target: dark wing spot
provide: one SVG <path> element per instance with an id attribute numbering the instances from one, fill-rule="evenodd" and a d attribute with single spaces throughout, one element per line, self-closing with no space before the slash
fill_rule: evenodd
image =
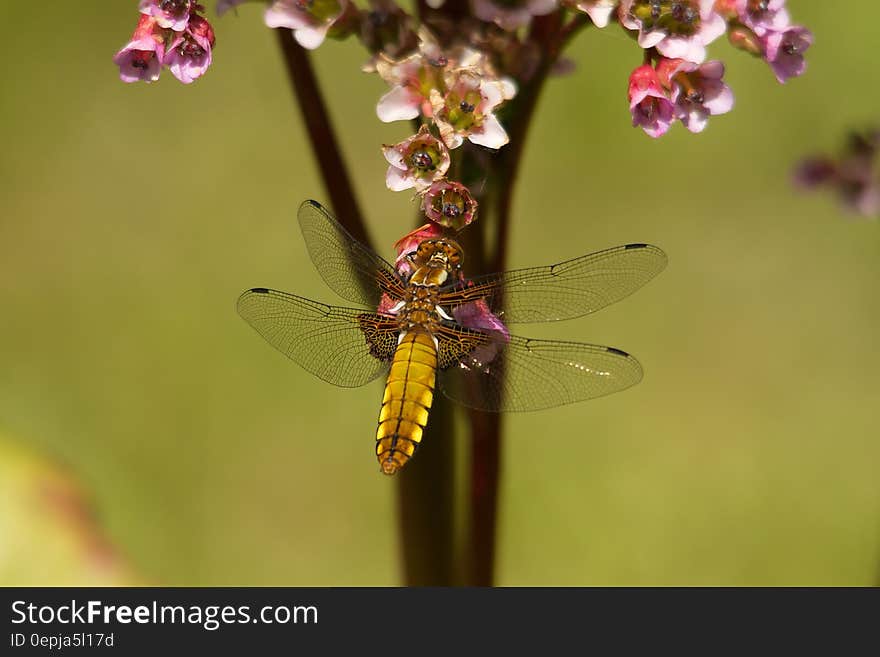
<path id="1" fill-rule="evenodd" d="M 627 358 L 631 355 L 626 352 L 622 350 L 612 347 L 606 347 L 606 350 L 610 353 L 612 353 L 623 357 L 627 357 Z"/>
<path id="2" fill-rule="evenodd" d="M 647 248 L 648 246 L 647 244 L 643 243 L 631 243 L 633 244 L 628 244 L 624 247 L 626 250 Z"/>
<path id="3" fill-rule="evenodd" d="M 306 202 L 307 203 L 312 206 L 318 209 L 323 209 L 323 207 L 316 201 L 311 199 L 307 199 Z"/>
<path id="4" fill-rule="evenodd" d="M 261 287 L 259 288 L 251 288 L 250 292 L 258 294 L 267 294 L 269 293 L 269 289 Z"/>

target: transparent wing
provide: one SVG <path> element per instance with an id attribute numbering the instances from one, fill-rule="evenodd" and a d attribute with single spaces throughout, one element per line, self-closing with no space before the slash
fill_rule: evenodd
<path id="1" fill-rule="evenodd" d="M 361 303 L 373 308 L 377 307 L 384 291 L 397 300 L 403 295 L 404 285 L 391 265 L 370 249 L 356 241 L 332 216 L 328 211 L 315 201 L 309 200 L 302 203 L 298 212 L 298 218 L 306 245 L 313 263 L 328 286 L 342 297 L 352 302 Z"/>
<path id="2" fill-rule="evenodd" d="M 398 330 L 395 319 L 355 309 L 330 306 L 282 292 L 263 288 L 254 288 L 242 294 L 237 303 L 238 313 L 273 346 L 308 371 L 323 380 L 341 387 L 355 387 L 363 385 L 387 371 L 397 343 Z"/>
<path id="3" fill-rule="evenodd" d="M 515 270 L 478 277 L 444 290 L 441 299 L 441 305 L 450 308 L 484 298 L 490 309 L 507 323 L 550 321 L 573 318 L 594 312 L 620 300 L 634 292 L 661 271 L 667 263 L 667 257 L 661 249 L 648 244 L 629 244 L 583 256 L 551 266 Z"/>
<path id="4" fill-rule="evenodd" d="M 533 411 L 599 397 L 623 390 L 638 383 L 642 377 L 642 370 L 637 360 L 625 352 L 609 347 L 573 342 L 538 340 L 512 336 L 507 343 L 499 336 L 446 326 L 435 332 L 439 345 L 440 362 L 447 365 L 457 358 L 459 363 L 451 365 L 438 376 L 439 385 L 447 397 L 468 407 L 489 411 Z"/>

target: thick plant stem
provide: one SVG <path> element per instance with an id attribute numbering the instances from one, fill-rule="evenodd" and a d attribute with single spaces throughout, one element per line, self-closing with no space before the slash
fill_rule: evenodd
<path id="1" fill-rule="evenodd" d="M 275 29 L 290 82 L 303 118 L 315 160 L 318 164 L 325 189 L 337 219 L 357 240 L 370 247 L 368 231 L 357 202 L 352 184 L 315 75 L 307 51 L 294 40 L 291 29 Z"/>
<path id="2" fill-rule="evenodd" d="M 468 547 L 469 552 L 467 584 L 471 586 L 492 586 L 494 582 L 497 524 L 497 517 L 502 439 L 502 415 L 471 410 L 469 419 L 471 429 L 470 510 Z"/>
<path id="3" fill-rule="evenodd" d="M 540 96 L 549 73 L 564 45 L 585 23 L 582 19 L 575 19 L 563 31 L 560 13 L 534 19 L 532 36 L 545 43 L 544 56 L 533 78 L 521 89 L 515 102 L 511 104 L 509 131 L 510 142 L 498 155 L 489 196 L 495 215 L 495 227 L 494 252 L 485 258 L 490 271 L 502 271 L 506 268 L 512 203 L 529 128 Z M 467 545 L 468 563 L 467 584 L 474 586 L 490 586 L 494 583 L 497 534 L 498 503 L 501 471 L 503 417 L 499 414 L 470 410 L 469 417 L 471 438 L 470 507 Z"/>
<path id="4" fill-rule="evenodd" d="M 454 543 L 455 531 L 454 516 L 455 506 L 454 487 L 455 483 L 454 428 L 452 403 L 437 394 L 418 452 L 407 466 L 397 475 L 398 510 L 404 580 L 408 586 L 450 586 L 454 584 L 456 553 Z"/>
<path id="5" fill-rule="evenodd" d="M 464 568 L 464 584 L 468 586 L 491 586 L 493 582 L 496 535 L 496 521 L 500 476 L 501 418 L 499 414 L 468 409 L 466 413 L 469 426 L 470 463 L 469 467 L 467 504 L 468 512 L 466 535 L 460 551 Z M 489 272 L 488 265 L 494 256 L 485 252 L 486 237 L 481 230 L 473 230 L 462 233 L 462 241 L 471 273 Z M 497 201 L 497 188 L 492 180 L 480 199 L 481 228 L 491 225 L 487 220 Z M 484 397 L 489 392 L 476 388 L 468 394 Z M 466 157 L 463 169 L 467 170 L 473 163 Z M 470 381 L 469 385 L 479 386 L 477 382 Z"/>

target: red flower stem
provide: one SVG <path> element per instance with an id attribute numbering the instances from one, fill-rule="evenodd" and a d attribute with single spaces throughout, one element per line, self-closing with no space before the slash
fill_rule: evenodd
<path id="1" fill-rule="evenodd" d="M 496 228 L 495 253 L 488 260 L 492 271 L 503 271 L 506 267 L 507 251 L 511 221 L 512 202 L 529 128 L 542 90 L 549 73 L 565 45 L 587 22 L 582 17 L 571 21 L 565 28 L 561 30 L 562 12 L 534 19 L 531 37 L 543 45 L 545 55 L 535 75 L 521 90 L 511 108 L 509 127 L 510 143 L 499 153 L 492 199 L 495 203 Z M 471 410 L 469 416 L 471 435 L 471 469 L 470 514 L 468 532 L 468 563 L 467 584 L 473 586 L 491 586 L 494 581 L 494 566 L 496 549 L 498 492 L 500 486 L 503 415 Z"/>
<path id="2" fill-rule="evenodd" d="M 371 245 L 367 229 L 356 199 L 354 189 L 330 120 L 330 116 L 324 101 L 307 52 L 295 41 L 291 29 L 275 29 L 291 86 L 304 121 L 314 157 L 318 164 L 325 189 L 337 219 L 356 239 L 367 246 Z"/>

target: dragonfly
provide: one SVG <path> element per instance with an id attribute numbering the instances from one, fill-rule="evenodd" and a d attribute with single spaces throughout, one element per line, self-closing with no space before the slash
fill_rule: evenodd
<path id="1" fill-rule="evenodd" d="M 584 343 L 524 338 L 507 332 L 508 324 L 562 320 L 587 315 L 627 297 L 663 270 L 668 259 L 662 250 L 649 244 L 626 244 L 548 266 L 512 270 L 465 279 L 461 273 L 464 251 L 454 239 L 442 237 L 421 241 L 412 253 L 405 254 L 406 267 L 396 267 L 352 237 L 334 217 L 316 201 L 307 200 L 298 209 L 298 220 L 311 259 L 326 284 L 343 298 L 360 307 L 333 306 L 262 286 L 245 291 L 237 301 L 238 314 L 275 348 L 320 379 L 339 387 L 358 387 L 385 375 L 386 381 L 376 436 L 376 455 L 382 472 L 392 476 L 407 464 L 421 442 L 436 391 L 469 408 L 492 412 L 533 411 L 600 397 L 626 389 L 641 381 L 643 371 L 637 359 L 621 349 Z"/>

